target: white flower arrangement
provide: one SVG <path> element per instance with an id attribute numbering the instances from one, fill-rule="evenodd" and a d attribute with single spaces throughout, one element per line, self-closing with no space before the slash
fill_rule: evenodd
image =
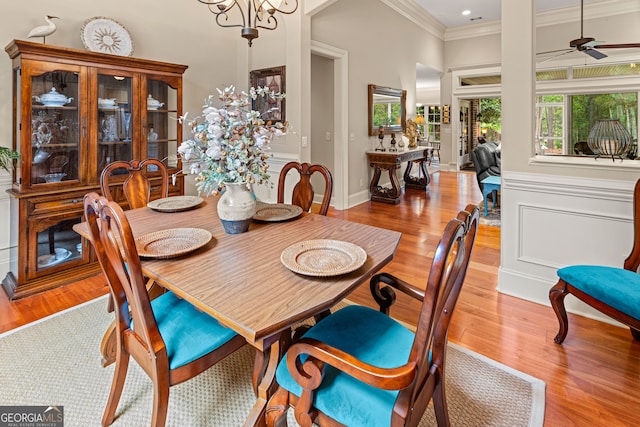
<path id="1" fill-rule="evenodd" d="M 266 87 L 251 88 L 249 95 L 244 91 L 236 95 L 234 86 L 229 86 L 222 91 L 218 89 L 218 98 L 223 104 L 222 108 L 213 107 L 216 96 L 209 95 L 203 108 L 202 121 L 196 118 L 187 122 L 187 114 L 179 119 L 186 124 L 191 133 L 191 139 L 182 142 L 178 150 L 179 155 L 189 164 L 189 172 L 197 175 L 196 184 L 199 194 L 209 195 L 218 194 L 223 190 L 225 182 L 232 183 L 262 184 L 269 183 L 268 162 L 271 141 L 287 133 L 287 123 L 279 123 L 265 122 L 260 116 L 260 112 L 251 109 L 251 102 L 260 96 L 275 99 L 282 99 L 286 95 L 272 92 Z"/>

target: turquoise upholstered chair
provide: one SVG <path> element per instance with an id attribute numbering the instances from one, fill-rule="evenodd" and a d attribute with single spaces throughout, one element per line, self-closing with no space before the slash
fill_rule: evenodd
<path id="1" fill-rule="evenodd" d="M 565 295 L 571 294 L 594 308 L 629 327 L 633 338 L 640 341 L 640 276 L 637 271 L 640 266 L 640 179 L 635 183 L 634 194 L 634 244 L 630 254 L 626 259 L 622 268 L 606 266 L 586 265 L 575 265 L 562 268 L 557 271 L 559 279 L 549 292 L 550 301 L 559 321 L 559 332 L 553 340 L 560 345 L 565 339 L 568 331 L 568 320 L 564 304 Z"/>
<path id="2" fill-rule="evenodd" d="M 117 347 L 116 363 L 112 386 L 102 421 L 103 427 L 113 423 L 125 380 L 130 356 L 134 358 L 153 381 L 154 393 L 153 409 L 151 426 L 165 426 L 170 387 L 196 376 L 244 345 L 246 341 L 231 330 L 221 325 L 212 317 L 200 311 L 188 302 L 179 298 L 173 292 L 167 292 L 151 301 L 147 292 L 139 258 L 132 232 L 122 209 L 119 204 L 93 193 L 85 195 L 84 204 L 85 214 L 98 260 L 107 279 L 115 306 Z"/>
<path id="3" fill-rule="evenodd" d="M 375 275 L 371 281 L 372 296 L 380 307 L 379 311 L 363 306 L 351 305 L 325 317 L 307 331 L 300 340 L 294 343 L 280 363 L 276 373 L 278 388 L 269 402 L 266 413 L 268 426 L 286 425 L 286 412 L 290 405 L 294 407 L 296 419 L 302 426 L 321 425 L 342 425 L 351 427 L 398 426 L 417 426 L 432 398 L 438 423 L 442 427 L 449 424 L 444 387 L 447 333 L 453 311 L 465 277 L 476 235 L 479 212 L 476 206 L 470 205 L 448 224 L 436 249 L 425 291 L 387 273 Z M 388 315 L 398 290 L 422 302 L 420 317 L 415 333 Z"/>

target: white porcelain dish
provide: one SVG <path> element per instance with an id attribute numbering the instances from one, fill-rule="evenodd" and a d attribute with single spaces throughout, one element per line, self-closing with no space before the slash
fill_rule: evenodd
<path id="1" fill-rule="evenodd" d="M 83 45 L 90 51 L 116 55 L 123 56 L 131 56 L 133 52 L 133 44 L 129 32 L 119 23 L 113 19 L 102 17 L 96 17 L 86 20 L 81 29 L 81 37 Z"/>

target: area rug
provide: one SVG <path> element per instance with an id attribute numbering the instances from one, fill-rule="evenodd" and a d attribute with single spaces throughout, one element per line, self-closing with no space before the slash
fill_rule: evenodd
<path id="1" fill-rule="evenodd" d="M 480 212 L 480 223 L 489 226 L 496 227 L 500 227 L 501 223 L 501 217 L 500 206 L 495 207 L 492 201 L 488 201 L 488 212 L 487 216 L 484 216 L 484 201 L 481 201 L 478 205 Z"/>
<path id="2" fill-rule="evenodd" d="M 114 315 L 106 312 L 106 301 L 103 297 L 13 331 L 0 335 L 0 405 L 63 406 L 65 427 L 79 426 L 99 426 L 111 383 L 114 366 L 101 368 L 99 346 L 103 334 Z M 449 344 L 447 378 L 447 396 L 452 426 L 543 426 L 545 383 L 454 344 Z M 251 347 L 247 346 L 198 377 L 171 388 L 167 422 L 168 426 L 197 426 L 234 427 L 242 425 L 255 400 L 250 383 L 254 352 Z M 151 382 L 138 365 L 132 360 L 114 426 L 149 426 L 151 415 L 152 391 Z M 420 426 L 435 426 L 437 422 L 431 405 L 425 413 Z M 296 425 L 291 410 L 287 416 L 292 427 Z"/>

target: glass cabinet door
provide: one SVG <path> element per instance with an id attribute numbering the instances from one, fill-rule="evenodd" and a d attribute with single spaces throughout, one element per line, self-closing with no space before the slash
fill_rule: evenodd
<path id="1" fill-rule="evenodd" d="M 133 139 L 133 130 L 132 81 L 132 77 L 98 74 L 98 98 L 95 106 L 98 110 L 98 131 L 97 172 L 99 178 L 103 168 L 109 163 L 120 160 L 128 161 L 133 159 L 132 143 Z"/>
<path id="2" fill-rule="evenodd" d="M 80 223 L 82 219 L 82 214 L 67 215 L 37 220 L 31 220 L 30 222 L 35 232 L 32 236 L 35 240 L 31 250 L 35 252 L 31 259 L 37 260 L 32 276 L 37 278 L 43 270 L 62 269 L 67 268 L 71 265 L 75 265 L 81 262 L 87 261 L 89 258 L 88 254 L 89 248 L 83 246 L 82 238 L 72 229 L 73 225 Z"/>
<path id="3" fill-rule="evenodd" d="M 78 103 L 80 78 L 79 73 L 65 70 L 55 70 L 36 75 L 31 77 L 31 95 L 32 99 L 30 123 L 31 154 L 30 175 L 30 184 L 37 184 L 58 183 L 62 181 L 74 181 L 79 179 L 79 163 L 80 159 L 79 146 L 80 137 L 79 124 L 80 117 Z M 26 162 L 28 157 L 24 156 Z"/>
<path id="4" fill-rule="evenodd" d="M 161 80 L 149 78 L 147 82 L 146 111 L 147 112 L 146 123 L 147 134 L 142 136 L 146 139 L 146 157 L 158 159 L 162 161 L 169 167 L 177 167 L 178 131 L 179 126 L 178 117 L 179 113 L 178 106 L 178 90 L 170 84 Z"/>

